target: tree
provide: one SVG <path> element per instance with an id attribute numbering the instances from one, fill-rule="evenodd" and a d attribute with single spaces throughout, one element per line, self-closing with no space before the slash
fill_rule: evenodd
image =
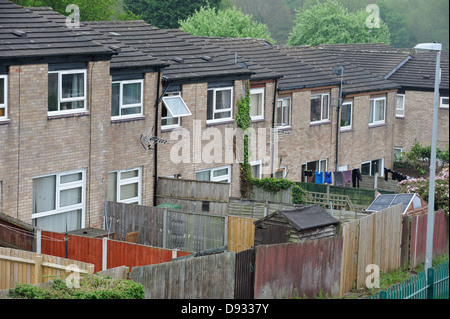
<path id="1" fill-rule="evenodd" d="M 221 1 L 222 0 L 142 0 L 124 0 L 125 9 L 129 10 L 135 14 L 141 15 L 143 20 L 159 28 L 179 28 L 179 20 L 183 20 L 187 18 L 200 8 L 209 4 L 214 8 L 218 7 Z"/>
<path id="2" fill-rule="evenodd" d="M 232 37 L 242 37 L 261 38 L 273 43 L 274 42 L 266 25 L 258 22 L 252 21 L 252 16 L 244 14 L 243 12 L 235 7 L 218 10 L 209 6 L 205 6 L 196 11 L 195 14 L 180 22 L 180 26 L 184 31 L 194 35 L 201 36 Z"/>
<path id="3" fill-rule="evenodd" d="M 319 2 L 310 9 L 298 11 L 296 17 L 296 23 L 291 32 L 287 44 L 292 46 L 299 45 L 307 45 L 330 44 L 380 42 L 390 44 L 389 30 L 383 21 L 379 21 L 379 28 L 375 27 L 369 28 L 366 22 L 371 14 L 364 10 L 360 10 L 354 13 L 349 13 L 347 9 L 334 0 L 329 0 L 323 4 Z"/>
<path id="4" fill-rule="evenodd" d="M 73 12 L 66 12 L 66 7 L 70 4 L 74 4 L 79 7 L 80 19 L 83 21 L 101 21 L 110 20 L 115 14 L 114 7 L 122 0 L 98 0 L 94 1 L 90 0 L 11 0 L 14 2 L 25 7 L 29 6 L 38 7 L 50 7 L 54 10 L 64 15 L 67 15 Z M 117 18 L 123 20 L 136 16 L 124 13 Z"/>

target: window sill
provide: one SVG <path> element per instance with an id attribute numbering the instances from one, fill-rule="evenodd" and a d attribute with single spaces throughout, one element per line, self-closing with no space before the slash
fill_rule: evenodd
<path id="1" fill-rule="evenodd" d="M 183 127 L 180 125 L 176 126 L 164 127 L 161 127 L 161 133 L 165 133 L 174 131 L 175 130 L 180 129 Z"/>
<path id="2" fill-rule="evenodd" d="M 396 119 L 403 119 L 406 117 L 403 115 L 404 116 L 396 115 Z"/>
<path id="3" fill-rule="evenodd" d="M 116 124 L 120 123 L 131 122 L 145 120 L 145 116 L 138 116 L 140 117 L 123 118 L 113 119 L 112 117 L 111 122 L 111 124 Z"/>
<path id="4" fill-rule="evenodd" d="M 254 123 L 264 122 L 266 120 L 263 118 L 251 118 L 251 122 Z"/>
<path id="5" fill-rule="evenodd" d="M 3 119 L 5 120 L 0 120 L 0 127 L 2 125 L 6 125 L 10 124 L 10 120 L 8 119 Z"/>
<path id="6" fill-rule="evenodd" d="M 212 120 L 206 121 L 206 125 L 207 127 L 212 126 L 226 124 L 234 124 L 235 122 L 235 120 L 233 119 L 227 119 L 225 120 Z"/>
<path id="7" fill-rule="evenodd" d="M 83 112 L 78 112 L 62 114 L 56 114 L 54 115 L 48 114 L 47 119 L 49 120 L 67 118 L 80 117 L 84 117 L 89 116 L 89 112 L 87 111 L 81 111 Z"/>
<path id="8" fill-rule="evenodd" d="M 388 125 L 385 123 L 376 123 L 372 124 L 369 124 L 369 128 L 383 127 Z"/>
<path id="9" fill-rule="evenodd" d="M 340 131 L 341 133 L 352 132 L 354 131 L 353 128 L 341 128 Z"/>
<path id="10" fill-rule="evenodd" d="M 331 121 L 329 120 L 324 120 L 322 121 L 310 122 L 310 127 L 313 126 L 318 126 L 327 124 L 331 124 Z"/>
<path id="11" fill-rule="evenodd" d="M 292 126 L 288 125 L 290 126 L 277 126 L 276 129 L 277 131 L 281 131 L 283 132 L 288 131 L 292 131 Z"/>

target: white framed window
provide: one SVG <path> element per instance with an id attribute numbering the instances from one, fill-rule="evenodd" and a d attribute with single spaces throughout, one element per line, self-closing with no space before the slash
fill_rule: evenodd
<path id="1" fill-rule="evenodd" d="M 252 120 L 259 120 L 264 119 L 264 107 L 265 89 L 263 88 L 255 88 L 250 90 L 250 115 Z"/>
<path id="2" fill-rule="evenodd" d="M 385 123 L 386 103 L 386 98 L 384 97 L 380 97 L 378 98 L 371 98 L 370 101 L 370 105 L 369 124 L 372 125 L 381 124 Z"/>
<path id="3" fill-rule="evenodd" d="M 449 97 L 447 96 L 441 96 L 440 99 L 440 108 L 444 108 L 448 109 L 449 107 Z"/>
<path id="4" fill-rule="evenodd" d="M 274 178 L 281 179 L 286 177 L 287 172 L 286 167 L 280 167 L 275 171 Z"/>
<path id="5" fill-rule="evenodd" d="M 311 97 L 310 120 L 311 123 L 315 122 L 328 121 L 329 121 L 329 112 L 330 98 L 330 94 L 328 93 L 323 93 L 319 94 L 312 94 Z"/>
<path id="6" fill-rule="evenodd" d="M 33 178 L 32 213 L 33 224 L 38 227 L 48 231 L 61 232 L 69 231 L 84 228 L 85 222 L 85 197 L 86 189 L 85 170 L 72 171 L 41 176 Z"/>
<path id="7" fill-rule="evenodd" d="M 286 97 L 288 98 L 284 98 L 278 99 L 277 104 L 277 127 L 287 127 L 291 126 L 291 97 Z"/>
<path id="8" fill-rule="evenodd" d="M 231 166 L 226 166 L 210 169 L 198 171 L 196 173 L 196 180 L 203 181 L 221 182 L 226 183 L 231 183 Z"/>
<path id="9" fill-rule="evenodd" d="M 73 113 L 86 111 L 86 89 L 87 85 L 86 80 L 86 70 L 66 70 L 64 71 L 52 71 L 48 73 L 48 111 L 50 115 Z"/>
<path id="10" fill-rule="evenodd" d="M 350 130 L 352 129 L 352 119 L 353 103 L 351 102 L 346 102 L 342 104 L 341 109 L 340 129 L 341 131 Z"/>
<path id="11" fill-rule="evenodd" d="M 188 116 L 192 115 L 189 109 L 184 101 L 181 96 L 181 92 L 174 92 L 166 94 L 163 98 L 163 101 L 161 119 L 161 125 L 163 129 L 172 128 L 181 126 L 181 117 Z"/>
<path id="12" fill-rule="evenodd" d="M 112 119 L 128 118 L 143 115 L 143 87 L 144 82 L 141 78 L 141 80 L 136 80 L 118 81 L 112 82 L 112 86 L 111 107 L 111 115 Z"/>
<path id="13" fill-rule="evenodd" d="M 252 177 L 257 179 L 261 179 L 262 177 L 262 160 L 257 160 L 249 163 L 251 167 Z"/>
<path id="14" fill-rule="evenodd" d="M 397 161 L 401 159 L 403 155 L 403 153 L 402 155 L 403 149 L 400 147 L 394 147 L 394 160 Z"/>
<path id="15" fill-rule="evenodd" d="M 366 175 L 374 176 L 376 172 L 377 174 L 378 172 L 379 176 L 384 176 L 384 159 L 383 158 L 370 161 L 362 162 L 361 165 L 361 174 Z"/>
<path id="16" fill-rule="evenodd" d="M 232 119 L 233 114 L 232 110 L 233 106 L 233 87 L 225 87 L 221 88 L 216 88 L 208 89 L 207 94 L 207 122 L 217 122 L 226 121 Z"/>
<path id="17" fill-rule="evenodd" d="M 7 75 L 0 75 L 0 121 L 8 118 L 8 79 Z"/>
<path id="18" fill-rule="evenodd" d="M 396 109 L 396 117 L 404 117 L 405 113 L 405 94 L 397 94 Z"/>
<path id="19" fill-rule="evenodd" d="M 140 167 L 137 168 L 115 171 L 108 173 L 108 184 L 107 199 L 108 201 L 132 204 L 136 204 L 141 205 L 142 171 Z"/>

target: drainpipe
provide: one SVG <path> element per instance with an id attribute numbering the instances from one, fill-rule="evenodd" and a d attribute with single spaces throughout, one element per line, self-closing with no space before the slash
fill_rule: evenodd
<path id="1" fill-rule="evenodd" d="M 274 90 L 273 103 L 272 122 L 271 144 L 271 178 L 275 177 L 274 176 L 274 167 L 273 169 L 274 163 L 274 141 L 275 121 L 275 117 L 277 101 L 277 94 L 278 84 L 278 80 L 276 77 L 275 82 Z"/>
<path id="2" fill-rule="evenodd" d="M 343 66 L 340 70 L 341 74 L 340 72 L 341 77 L 339 91 L 339 97 L 337 107 L 337 114 L 336 133 L 336 138 L 335 165 L 335 170 L 337 173 L 338 169 L 338 156 L 339 142 L 340 122 L 340 111 L 342 103 L 342 98 L 343 94 L 342 91 L 343 81 L 344 69 Z"/>
<path id="3" fill-rule="evenodd" d="M 162 69 L 158 68 L 157 87 L 156 99 L 155 112 L 155 123 L 154 128 L 155 126 L 154 135 L 158 135 L 159 110 L 159 100 L 160 90 L 161 74 L 161 70 Z M 157 185 L 158 173 L 157 169 L 158 165 L 158 143 L 155 143 L 154 150 L 154 187 L 153 202 L 153 206 L 156 206 L 157 192 Z"/>

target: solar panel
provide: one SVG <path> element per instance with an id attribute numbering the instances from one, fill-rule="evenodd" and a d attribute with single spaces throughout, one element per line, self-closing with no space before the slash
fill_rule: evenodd
<path id="1" fill-rule="evenodd" d="M 415 194 L 382 194 L 377 197 L 367 209 L 367 211 L 380 211 L 389 207 L 397 205 L 401 203 L 402 205 L 402 213 L 405 211 Z"/>

